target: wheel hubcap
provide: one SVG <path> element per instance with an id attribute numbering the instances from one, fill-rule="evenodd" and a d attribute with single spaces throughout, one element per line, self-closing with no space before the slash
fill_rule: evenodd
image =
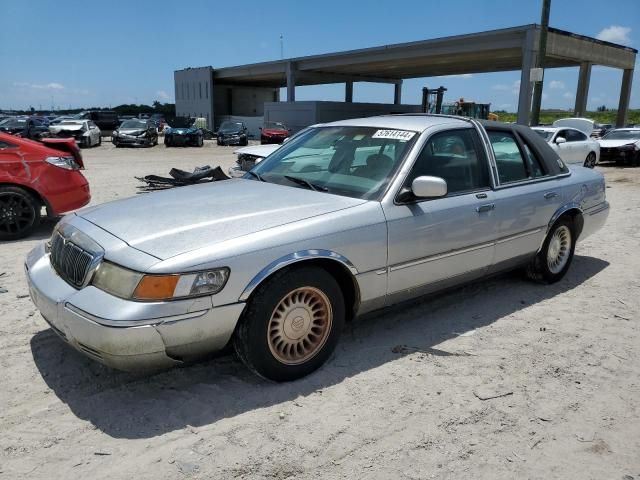
<path id="1" fill-rule="evenodd" d="M 6 233 L 11 234 L 18 233 L 27 228 L 33 223 L 35 216 L 35 211 L 28 201 L 19 195 L 10 194 L 0 195 L 0 231 Z"/>
<path id="2" fill-rule="evenodd" d="M 322 291 L 313 287 L 302 287 L 289 292 L 277 305 L 272 314 L 268 325 L 267 338 L 270 351 L 278 361 L 285 364 L 292 365 L 303 363 L 317 354 L 325 343 L 331 330 L 332 320 L 332 311 L 330 301 Z"/>
<path id="3" fill-rule="evenodd" d="M 555 274 L 559 273 L 565 266 L 569 258 L 571 246 L 571 233 L 568 227 L 563 225 L 556 229 L 552 236 L 548 247 L 547 260 L 548 267 L 551 272 Z"/>

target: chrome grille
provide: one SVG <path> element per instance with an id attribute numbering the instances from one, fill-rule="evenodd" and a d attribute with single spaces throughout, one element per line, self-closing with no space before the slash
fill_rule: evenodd
<path id="1" fill-rule="evenodd" d="M 81 288 L 84 284 L 86 278 L 90 270 L 95 257 L 92 253 L 87 251 L 70 241 L 65 239 L 57 230 L 52 236 L 50 250 L 50 260 L 53 267 L 60 276 L 66 281 L 77 288 Z"/>

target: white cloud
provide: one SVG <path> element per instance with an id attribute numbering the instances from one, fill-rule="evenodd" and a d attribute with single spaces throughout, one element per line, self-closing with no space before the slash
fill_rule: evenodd
<path id="1" fill-rule="evenodd" d="M 496 84 L 491 87 L 493 90 L 502 91 L 506 91 L 510 89 L 511 88 L 509 85 L 503 84 Z"/>
<path id="2" fill-rule="evenodd" d="M 156 93 L 157 96 L 162 100 L 167 100 L 169 99 L 169 95 L 165 92 L 167 91 L 159 90 Z"/>
<path id="3" fill-rule="evenodd" d="M 625 27 L 617 25 L 612 25 L 606 28 L 605 28 L 598 33 L 596 37 L 597 39 L 610 42 L 621 44 L 630 44 L 631 42 L 629 35 L 631 31 L 631 27 Z"/>
<path id="4" fill-rule="evenodd" d="M 566 92 L 562 95 L 564 99 L 569 99 L 569 100 L 574 98 L 574 94 L 570 92 Z"/>
<path id="5" fill-rule="evenodd" d="M 32 84 L 25 82 L 15 82 L 12 84 L 16 87 L 27 88 L 41 90 L 61 90 L 65 89 L 64 85 L 54 82 L 49 83 L 45 84 Z"/>
<path id="6" fill-rule="evenodd" d="M 557 80 L 553 80 L 549 82 L 549 86 L 551 89 L 555 89 L 564 90 L 565 88 L 565 86 L 564 82 Z"/>

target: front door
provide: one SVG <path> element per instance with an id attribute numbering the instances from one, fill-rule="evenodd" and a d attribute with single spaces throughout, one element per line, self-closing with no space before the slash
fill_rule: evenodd
<path id="1" fill-rule="evenodd" d="M 476 131 L 471 128 L 445 130 L 434 134 L 424 146 L 404 184 L 409 187 L 415 177 L 429 175 L 447 180 L 448 192 L 445 197 L 434 199 L 417 199 L 383 206 L 388 225 L 388 304 L 425 293 L 445 283 L 482 275 L 492 262 L 494 250 L 493 241 L 495 237 L 493 192 L 491 191 L 487 161 Z"/>

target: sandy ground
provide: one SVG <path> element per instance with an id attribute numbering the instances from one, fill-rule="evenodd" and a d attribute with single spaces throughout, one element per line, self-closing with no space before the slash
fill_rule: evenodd
<path id="1" fill-rule="evenodd" d="M 0 478 L 14 479 L 89 478 L 95 479 L 258 478 L 282 479 L 337 478 L 423 479 L 427 478 L 640 479 L 640 197 L 640 169 L 598 168 L 606 174 L 612 211 L 606 228 L 579 245 L 570 273 L 553 287 L 531 284 L 513 273 L 350 323 L 334 356 L 325 367 L 307 378 L 288 384 L 271 384 L 252 376 L 231 355 L 150 376 L 126 374 L 105 368 L 69 349 L 47 326 L 29 300 L 21 264 L 28 250 L 50 234 L 53 223 L 48 221 L 31 240 L 0 244 L 0 285 L 9 291 L 0 297 Z M 136 194 L 134 175 L 166 174 L 172 165 L 189 169 L 202 164 L 233 164 L 232 148 L 207 144 L 203 149 L 115 149 L 109 144 L 84 152 L 95 203 Z"/>

